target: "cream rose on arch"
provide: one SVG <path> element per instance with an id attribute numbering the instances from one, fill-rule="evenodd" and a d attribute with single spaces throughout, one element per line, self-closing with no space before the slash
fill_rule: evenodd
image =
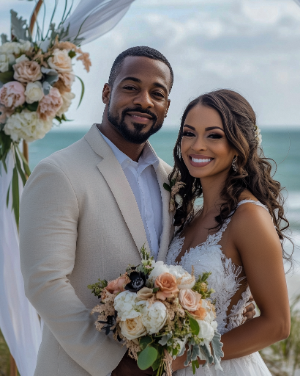
<path id="1" fill-rule="evenodd" d="M 57 113 L 57 116 L 61 116 L 68 111 L 69 108 L 71 104 L 73 99 L 75 98 L 75 94 L 71 92 L 65 92 L 61 94 L 61 97 L 63 102 L 61 107 Z"/>
<path id="2" fill-rule="evenodd" d="M 72 61 L 69 55 L 67 50 L 64 50 L 54 49 L 53 54 L 48 60 L 48 65 L 59 72 L 71 72 L 72 70 Z"/>
<path id="3" fill-rule="evenodd" d="M 31 104 L 32 103 L 40 101 L 44 96 L 43 88 L 41 82 L 39 81 L 35 81 L 37 82 L 31 82 L 27 84 L 25 91 L 26 102 Z"/>
<path id="4" fill-rule="evenodd" d="M 9 65 L 15 62 L 15 58 L 14 55 L 10 54 L 0 53 L 0 72 L 5 72 L 9 70 Z"/>

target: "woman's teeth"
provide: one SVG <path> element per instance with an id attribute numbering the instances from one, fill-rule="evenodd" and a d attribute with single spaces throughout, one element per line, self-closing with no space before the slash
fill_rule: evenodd
<path id="1" fill-rule="evenodd" d="M 200 159 L 192 158 L 192 161 L 196 163 L 207 163 L 211 161 L 211 159 Z"/>

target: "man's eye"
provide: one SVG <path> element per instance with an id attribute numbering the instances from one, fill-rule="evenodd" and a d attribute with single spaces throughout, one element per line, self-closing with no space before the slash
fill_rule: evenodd
<path id="1" fill-rule="evenodd" d="M 222 135 L 217 133 L 212 133 L 214 134 L 210 134 L 209 133 L 208 138 L 219 139 L 224 137 Z"/>
<path id="2" fill-rule="evenodd" d="M 135 87 L 131 86 L 125 86 L 124 89 L 129 90 L 135 90 Z"/>
<path id="3" fill-rule="evenodd" d="M 164 98 L 164 95 L 160 92 L 154 92 L 155 97 L 156 96 L 160 96 L 158 97 Z"/>
<path id="4" fill-rule="evenodd" d="M 193 137 L 195 135 L 191 132 L 187 131 L 183 131 L 182 136 L 191 137 Z"/>

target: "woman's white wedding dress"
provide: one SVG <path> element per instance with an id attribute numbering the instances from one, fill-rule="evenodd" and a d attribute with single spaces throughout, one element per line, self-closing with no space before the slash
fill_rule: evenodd
<path id="1" fill-rule="evenodd" d="M 218 326 L 218 330 L 222 335 L 230 330 L 243 324 L 244 320 L 243 311 L 251 294 L 248 286 L 237 304 L 233 306 L 229 314 L 227 312 L 232 298 L 238 290 L 241 284 L 240 274 L 242 270 L 242 267 L 234 265 L 231 259 L 225 256 L 219 243 L 231 219 L 231 217 L 224 222 L 222 227 L 217 233 L 208 236 L 206 241 L 191 249 L 183 255 L 179 264 L 190 273 L 193 265 L 196 278 L 204 272 L 212 272 L 208 279 L 209 288 L 212 287 L 216 292 L 212 294 L 211 298 L 216 300 L 216 311 Z M 250 355 L 220 362 L 224 372 L 215 370 L 214 365 L 204 367 L 200 366 L 196 372 L 196 376 L 271 376 L 271 374 L 257 351 Z M 185 239 L 178 236 L 174 237 L 169 249 L 166 262 L 168 264 L 178 264 L 175 260 L 181 251 Z M 188 368 L 175 372 L 174 375 L 179 376 L 193 376 L 192 367 Z M 267 208 L 259 202 L 250 200 L 243 200 L 238 205 L 248 202 Z"/>

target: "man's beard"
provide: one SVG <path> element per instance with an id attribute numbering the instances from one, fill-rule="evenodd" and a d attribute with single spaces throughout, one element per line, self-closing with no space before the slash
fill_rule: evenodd
<path id="1" fill-rule="evenodd" d="M 110 111 L 110 103 L 108 109 L 108 113 L 107 117 L 110 123 L 113 125 L 126 141 L 136 144 L 141 144 L 147 141 L 151 135 L 155 134 L 158 130 L 162 127 L 163 123 L 157 123 L 157 116 L 148 110 L 144 110 L 140 108 L 127 108 L 123 110 L 121 116 L 121 120 L 117 115 L 113 116 Z M 145 128 L 145 124 L 133 123 L 134 130 L 130 130 L 124 120 L 125 117 L 128 112 L 136 111 L 140 113 L 144 113 L 150 115 L 152 118 L 153 123 L 148 132 L 142 133 L 140 132 Z"/>

